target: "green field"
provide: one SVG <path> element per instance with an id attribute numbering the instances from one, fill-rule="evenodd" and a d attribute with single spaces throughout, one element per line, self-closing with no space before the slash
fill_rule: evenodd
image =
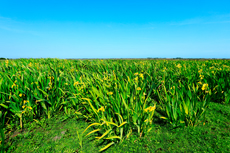
<path id="1" fill-rule="evenodd" d="M 18 60 L 7 60 L 0 62 L 0 87 L 1 149 L 7 152 L 96 152 L 100 151 L 111 152 L 224 152 L 230 152 L 230 61 L 226 60 L 105 60 L 71 60 L 49 59 L 22 59 Z"/>

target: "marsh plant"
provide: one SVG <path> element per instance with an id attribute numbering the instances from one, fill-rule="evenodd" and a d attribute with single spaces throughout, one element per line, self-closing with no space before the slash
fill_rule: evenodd
<path id="1" fill-rule="evenodd" d="M 41 120 L 43 118 L 51 118 L 56 112 L 62 112 L 68 117 L 74 115 L 77 117 L 84 117 L 89 124 L 82 134 L 79 133 L 79 138 L 95 134 L 97 135 L 96 140 L 101 141 L 107 141 L 106 145 L 102 147 L 100 151 L 102 151 L 114 144 L 122 142 L 133 133 L 141 137 L 147 134 L 151 130 L 154 125 L 153 121 L 157 110 L 161 113 L 160 119 L 165 120 L 174 127 L 196 126 L 204 123 L 206 109 L 210 101 L 221 103 L 229 103 L 230 95 L 230 62 L 226 60 L 207 60 L 203 61 L 191 60 L 103 60 L 71 60 L 49 59 L 21 59 L 19 60 L 6 60 L 0 63 L 0 109 L 2 114 L 1 119 L 6 121 L 1 123 L 1 132 L 5 128 L 7 123 L 7 127 L 12 129 L 16 126 L 24 128 L 23 124 L 35 121 L 45 128 Z"/>

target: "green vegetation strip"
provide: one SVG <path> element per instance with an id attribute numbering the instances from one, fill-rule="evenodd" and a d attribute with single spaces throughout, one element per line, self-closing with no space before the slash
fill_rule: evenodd
<path id="1" fill-rule="evenodd" d="M 28 143 L 27 148 L 36 151 L 57 152 L 62 150 L 66 152 L 87 152 L 86 146 L 89 152 L 107 151 L 120 152 L 117 147 L 135 151 L 139 149 L 152 152 L 185 151 L 205 151 L 201 144 L 194 147 L 191 142 L 197 144 L 204 140 L 203 146 L 206 146 L 206 151 L 229 151 L 229 121 L 230 79 L 230 62 L 226 60 L 187 61 L 179 60 L 172 61 L 168 60 L 90 60 L 81 61 L 50 59 L 22 59 L 20 60 L 6 60 L 0 63 L 0 93 L 1 145 L 2 152 L 7 151 L 17 151 L 22 152 L 23 144 Z M 66 127 L 63 126 L 64 130 L 53 130 L 51 123 L 55 124 L 55 114 L 61 113 L 67 123 Z M 217 129 L 212 129 L 213 124 L 226 132 L 221 133 L 219 129 L 215 132 L 216 136 L 212 140 L 212 133 Z M 48 133 L 42 133 L 35 127 L 40 125 L 40 130 L 44 130 Z M 19 136 L 14 136 L 17 128 L 19 129 Z M 36 134 L 27 129 L 35 128 Z M 59 116 L 56 120 L 61 120 L 60 125 L 64 122 Z M 28 138 L 35 141 L 26 142 Z M 218 144 L 213 145 L 215 139 Z M 18 140 L 25 143 L 19 144 Z M 72 133 L 68 137 L 68 131 Z M 213 112 L 215 116 L 210 116 Z M 207 140 L 202 137 L 207 136 Z"/>

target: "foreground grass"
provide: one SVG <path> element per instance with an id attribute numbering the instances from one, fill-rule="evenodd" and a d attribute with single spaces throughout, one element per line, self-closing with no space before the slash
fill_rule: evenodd
<path id="1" fill-rule="evenodd" d="M 187 128 L 189 127 L 172 129 L 170 125 L 156 120 L 154 122 L 154 128 L 149 134 L 143 137 L 140 137 L 136 135 L 132 135 L 122 143 L 108 149 L 104 152 L 230 152 L 230 105 L 226 105 L 215 103 L 210 103 L 206 116 L 207 120 L 205 125 L 201 125 L 194 128 Z M 83 120 L 72 117 L 67 118 L 59 114 L 48 120 L 41 120 L 39 125 L 37 122 L 27 125 L 27 127 L 23 132 L 17 131 L 11 133 L 8 136 L 7 152 L 82 152 L 97 152 L 103 143 L 99 143 L 94 140 L 95 135 L 82 139 L 83 144 L 81 149 L 79 138 L 77 132 L 81 133 L 87 127 L 87 123 Z"/>
<path id="2" fill-rule="evenodd" d="M 26 152 L 77 152 L 81 151 L 86 152 L 96 152 L 97 149 L 95 143 L 90 139 L 84 139 L 84 145 L 81 149 L 80 143 L 77 132 L 82 133 L 84 129 L 87 125 L 87 123 L 74 117 L 66 118 L 59 114 L 51 119 L 47 120 L 42 120 L 40 124 L 34 123 L 27 128 L 27 129 L 22 132 L 19 130 L 11 134 L 8 145 L 8 152 L 21 152 L 19 153 Z"/>

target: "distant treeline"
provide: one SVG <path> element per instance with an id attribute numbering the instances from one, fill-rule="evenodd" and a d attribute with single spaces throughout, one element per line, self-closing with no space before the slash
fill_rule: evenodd
<path id="1" fill-rule="evenodd" d="M 180 57 L 172 58 L 164 58 L 152 57 L 148 57 L 146 58 L 67 58 L 65 59 L 72 60 L 230 60 L 230 58 L 184 58 Z M 12 60 L 27 59 L 52 59 L 50 58 L 18 58 L 14 59 L 6 58 L 1 57 L 0 60 L 7 60 L 5 59 Z"/>

